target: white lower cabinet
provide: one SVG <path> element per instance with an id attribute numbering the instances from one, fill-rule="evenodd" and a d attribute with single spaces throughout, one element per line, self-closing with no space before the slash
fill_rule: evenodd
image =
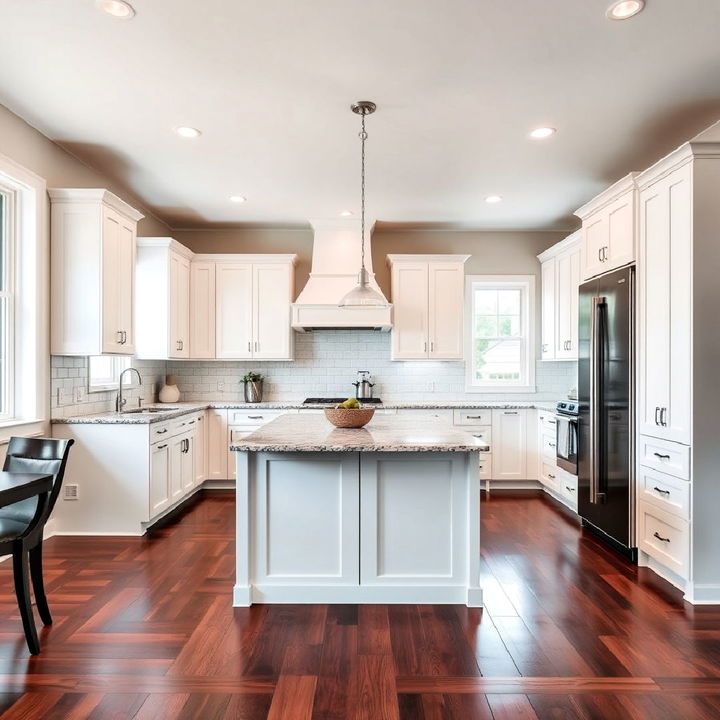
<path id="1" fill-rule="evenodd" d="M 506 481 L 526 480 L 528 476 L 527 471 L 527 451 L 526 414 L 528 410 L 522 409 L 492 410 L 493 467 L 492 472 L 492 479 Z"/>
<path id="2" fill-rule="evenodd" d="M 207 427 L 208 469 L 207 476 L 208 480 L 228 480 L 228 464 L 229 456 L 228 449 L 227 410 L 210 408 L 207 412 Z"/>
<path id="3" fill-rule="evenodd" d="M 674 514 L 661 509 L 655 504 L 640 500 L 638 504 L 638 515 L 637 519 L 638 533 L 638 549 L 653 558 L 672 571 L 678 576 L 684 579 L 688 577 L 690 535 L 688 522 Z"/>
<path id="4" fill-rule="evenodd" d="M 170 503 L 171 490 L 170 485 L 170 446 L 169 441 L 156 443 L 151 446 L 150 465 L 150 518 L 160 514 Z"/>

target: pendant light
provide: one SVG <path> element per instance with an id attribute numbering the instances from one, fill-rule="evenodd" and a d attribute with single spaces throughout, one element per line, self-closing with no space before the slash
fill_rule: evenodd
<path id="1" fill-rule="evenodd" d="M 359 135 L 361 142 L 361 266 L 358 277 L 358 284 L 340 300 L 339 307 L 387 307 L 388 303 L 382 294 L 370 286 L 370 277 L 365 265 L 365 143 L 368 136 L 365 127 L 365 117 L 376 111 L 376 104 L 370 101 L 359 101 L 351 106 L 352 111 L 361 116 L 361 131 Z"/>

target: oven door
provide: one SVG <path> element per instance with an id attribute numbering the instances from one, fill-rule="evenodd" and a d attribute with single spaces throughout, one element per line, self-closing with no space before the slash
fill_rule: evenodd
<path id="1" fill-rule="evenodd" d="M 556 417 L 556 461 L 558 466 L 573 475 L 577 475 L 578 469 L 578 417 L 562 415 L 558 414 Z"/>

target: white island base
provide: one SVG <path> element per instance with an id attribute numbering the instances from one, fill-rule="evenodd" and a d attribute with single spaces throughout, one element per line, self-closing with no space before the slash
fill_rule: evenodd
<path id="1" fill-rule="evenodd" d="M 248 606 L 255 603 L 460 603 L 475 607 L 482 605 L 482 592 L 479 585 L 479 458 L 475 447 L 448 451 L 279 451 L 235 448 L 237 461 L 237 579 L 234 591 L 234 606 Z"/>

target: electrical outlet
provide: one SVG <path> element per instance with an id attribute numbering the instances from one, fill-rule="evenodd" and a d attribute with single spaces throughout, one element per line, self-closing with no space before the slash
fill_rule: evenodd
<path id="1" fill-rule="evenodd" d="M 57 404 L 60 406 L 67 405 L 69 402 L 69 394 L 67 389 L 63 387 L 59 387 L 57 391 Z"/>
<path id="2" fill-rule="evenodd" d="M 84 387 L 79 386 L 74 388 L 73 397 L 75 404 L 79 404 L 85 402 L 86 395 Z"/>
<path id="3" fill-rule="evenodd" d="M 219 391 L 224 391 L 225 387 L 225 384 L 223 380 L 218 380 L 217 385 L 218 392 Z"/>

